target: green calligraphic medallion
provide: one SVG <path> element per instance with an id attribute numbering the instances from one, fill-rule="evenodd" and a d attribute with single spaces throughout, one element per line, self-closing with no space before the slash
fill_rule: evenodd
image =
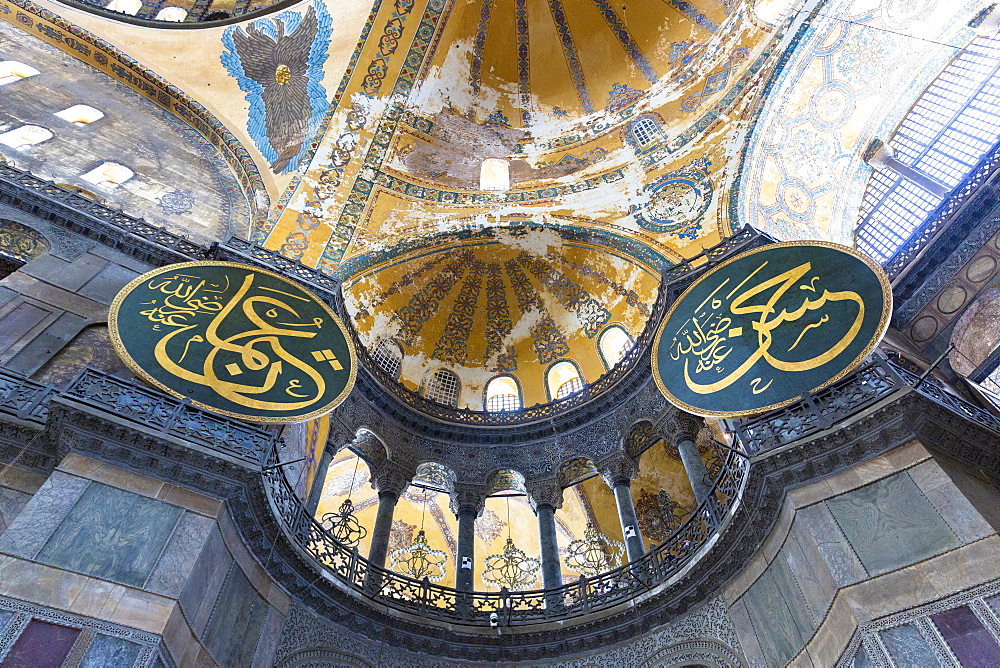
<path id="1" fill-rule="evenodd" d="M 652 354 L 653 375 L 662 393 L 677 406 L 697 415 L 720 417 L 744 417 L 787 405 L 807 393 L 826 387 L 856 368 L 878 343 L 887 329 L 892 307 L 891 288 L 886 274 L 871 258 L 848 247 L 817 241 L 776 243 L 735 256 L 703 275 L 676 300 L 659 328 Z"/>
<path id="2" fill-rule="evenodd" d="M 227 416 L 258 422 L 293 422 L 306 420 L 328 413 L 350 393 L 355 381 L 357 367 L 354 346 L 341 321 L 326 304 L 295 282 L 269 271 L 230 262 L 187 262 L 160 268 L 138 277 L 123 288 L 112 303 L 108 322 L 114 347 L 128 367 L 142 379 L 176 397 L 190 399 L 194 405 Z"/>

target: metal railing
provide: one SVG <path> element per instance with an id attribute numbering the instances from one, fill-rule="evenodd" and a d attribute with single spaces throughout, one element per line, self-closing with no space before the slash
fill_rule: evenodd
<path id="1" fill-rule="evenodd" d="M 305 508 L 284 475 L 275 467 L 277 455 L 273 453 L 263 474 L 273 509 L 289 541 L 305 554 L 319 571 L 327 573 L 341 585 L 376 603 L 438 621 L 488 628 L 490 613 L 497 612 L 501 626 L 521 626 L 577 617 L 609 609 L 626 602 L 668 581 L 699 556 L 699 552 L 737 510 L 749 472 L 749 460 L 730 451 L 726 463 L 709 496 L 667 539 L 638 560 L 591 578 L 584 577 L 556 588 L 525 591 L 467 592 L 411 578 L 373 564 L 360 556 L 356 548 L 348 548 L 333 538 Z"/>
<path id="2" fill-rule="evenodd" d="M 55 390 L 53 386 L 39 383 L 23 376 L 0 369 L 0 413 L 39 424 L 45 424 L 48 417 L 48 403 Z"/>
<path id="3" fill-rule="evenodd" d="M 996 144 L 979 162 L 964 181 L 941 202 L 924 223 L 920 225 L 910 237 L 882 266 L 891 280 L 895 280 L 925 248 L 927 248 L 936 236 L 962 207 L 966 205 L 991 178 L 1000 167 L 1000 144 Z M 858 230 L 858 236 L 862 236 L 865 230 Z"/>
<path id="4" fill-rule="evenodd" d="M 156 432 L 188 441 L 255 469 L 279 443 L 274 435 L 253 426 L 200 409 L 186 400 L 178 400 L 157 391 L 136 385 L 124 380 L 87 367 L 59 395 L 68 399 L 97 408 Z"/>
<path id="5" fill-rule="evenodd" d="M 613 608 L 665 584 L 704 553 L 703 549 L 738 510 L 754 457 L 828 428 L 902 390 L 911 390 L 999 434 L 1000 418 L 941 389 L 936 383 L 904 369 L 878 355 L 844 379 L 789 406 L 741 424 L 709 497 L 662 543 L 636 561 L 591 578 L 581 578 L 557 588 L 527 591 L 465 592 L 408 577 L 370 563 L 355 550 L 338 542 L 306 509 L 278 465 L 282 442 L 269 432 L 210 412 L 90 368 L 84 369 L 64 391 L 0 370 L 0 413 L 44 423 L 51 400 L 59 398 L 103 412 L 142 429 L 184 440 L 203 450 L 261 471 L 263 487 L 287 540 L 308 560 L 322 577 L 377 604 L 442 622 L 487 627 L 490 613 L 497 612 L 503 625 L 520 626 L 574 618 Z"/>

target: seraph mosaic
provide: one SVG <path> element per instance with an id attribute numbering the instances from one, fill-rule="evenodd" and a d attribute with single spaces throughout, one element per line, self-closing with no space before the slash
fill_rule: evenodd
<path id="1" fill-rule="evenodd" d="M 225 31 L 222 39 L 225 50 L 220 59 L 232 77 L 236 78 L 250 105 L 247 129 L 261 153 L 270 163 L 271 168 L 277 175 L 296 170 L 309 148 L 308 139 L 316 133 L 328 106 L 326 91 L 322 85 L 323 69 L 332 32 L 331 19 L 323 4 L 316 2 L 304 12 L 284 12 L 275 17 L 255 21 L 244 27 L 232 26 Z"/>

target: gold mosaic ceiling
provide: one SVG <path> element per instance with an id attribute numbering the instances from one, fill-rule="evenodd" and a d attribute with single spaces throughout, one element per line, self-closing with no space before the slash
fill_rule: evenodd
<path id="1" fill-rule="evenodd" d="M 477 122 L 492 121 L 525 128 L 535 122 L 529 110 L 544 112 L 556 120 L 578 118 L 606 108 L 615 92 L 630 92 L 632 96 L 674 78 L 690 84 L 684 68 L 699 57 L 705 48 L 691 49 L 717 30 L 728 14 L 721 0 L 479 0 L 456 3 L 443 34 L 442 43 L 449 47 L 437 50 L 427 77 L 438 88 L 424 86 L 423 94 L 429 101 L 436 95 L 444 96 L 450 108 L 461 112 Z"/>
<path id="2" fill-rule="evenodd" d="M 517 226 L 480 231 L 462 238 L 452 234 L 398 256 L 387 252 L 388 260 L 360 270 L 345 285 L 345 299 L 353 321 L 370 351 L 383 339 L 391 338 L 402 346 L 404 355 L 400 380 L 411 389 L 418 389 L 435 369 L 446 368 L 456 372 L 462 382 L 459 406 L 481 409 L 486 382 L 497 374 L 512 374 L 518 379 L 526 407 L 551 400 L 542 381 L 549 366 L 566 358 L 576 362 L 586 383 L 593 382 L 607 370 L 598 350 L 599 335 L 610 325 L 618 324 L 636 338 L 646 324 L 659 282 L 657 268 L 605 243 L 595 244 L 592 239 L 551 228 Z"/>

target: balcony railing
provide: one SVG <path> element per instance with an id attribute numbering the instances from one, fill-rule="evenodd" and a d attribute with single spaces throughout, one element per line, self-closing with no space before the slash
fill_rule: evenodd
<path id="1" fill-rule="evenodd" d="M 277 447 L 278 440 L 274 435 L 250 425 L 220 416 L 191 405 L 189 401 L 175 399 L 157 391 L 140 386 L 88 367 L 83 370 L 59 396 L 105 411 L 149 430 L 189 442 L 254 469 Z"/>
<path id="2" fill-rule="evenodd" d="M 279 517 L 286 536 L 312 563 L 320 572 L 326 572 L 341 585 L 372 601 L 397 610 L 444 622 L 488 628 L 490 613 L 497 612 L 501 626 L 520 626 L 573 618 L 609 609 L 629 601 L 668 581 L 699 556 L 702 550 L 732 516 L 738 506 L 749 472 L 749 460 L 731 451 L 709 497 L 666 540 L 638 560 L 591 578 L 584 577 L 556 588 L 526 591 L 466 592 L 414 579 L 377 566 L 337 541 L 309 514 L 285 477 L 275 468 L 264 468 L 264 477 L 275 514 Z M 276 464 L 276 454 L 269 461 Z"/>
<path id="3" fill-rule="evenodd" d="M 355 550 L 338 543 L 309 513 L 277 465 L 282 443 L 270 432 L 199 409 L 187 403 L 87 367 L 63 391 L 0 370 L 0 414 L 44 424 L 52 399 L 106 413 L 117 422 L 126 421 L 147 432 L 162 434 L 261 472 L 266 493 L 285 536 L 325 579 L 376 603 L 438 621 L 473 626 L 489 626 L 489 614 L 496 611 L 502 625 L 521 626 L 573 618 L 611 609 L 668 582 L 703 554 L 712 538 L 725 528 L 740 504 L 753 461 L 774 449 L 827 429 L 902 390 L 912 391 L 1000 435 L 1000 418 L 943 390 L 934 381 L 924 379 L 878 355 L 844 379 L 789 406 L 741 424 L 709 497 L 662 543 L 636 561 L 591 578 L 582 578 L 557 588 L 527 591 L 467 592 L 416 580 L 371 564 Z"/>

